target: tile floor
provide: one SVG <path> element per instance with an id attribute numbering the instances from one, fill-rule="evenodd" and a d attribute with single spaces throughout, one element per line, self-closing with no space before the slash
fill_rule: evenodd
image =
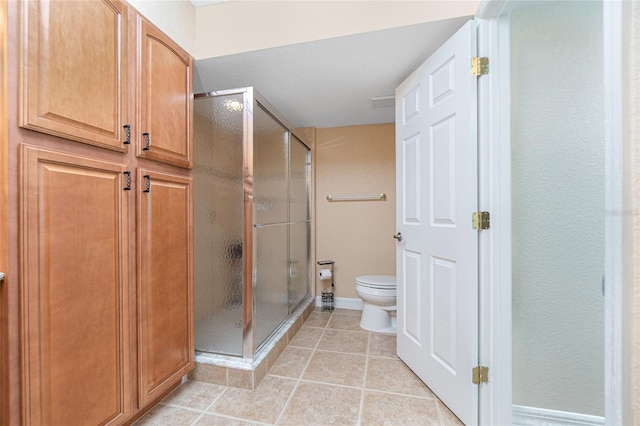
<path id="1" fill-rule="evenodd" d="M 311 315 L 257 388 L 252 391 L 193 381 L 186 382 L 137 422 L 135 426 L 150 425 L 326 425 L 332 424 L 351 425 L 462 425 L 459 421 L 409 369 L 395 355 L 396 336 L 367 332 L 359 327 L 360 311 L 336 310 L 332 313 L 316 310 Z"/>

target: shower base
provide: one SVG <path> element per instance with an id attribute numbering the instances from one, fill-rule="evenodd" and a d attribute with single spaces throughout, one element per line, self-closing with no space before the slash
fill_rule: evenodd
<path id="1" fill-rule="evenodd" d="M 315 308 L 314 299 L 309 297 L 291 316 L 257 352 L 252 362 L 238 357 L 199 352 L 195 353 L 195 368 L 189 373 L 188 378 L 192 380 L 200 381 L 232 387 L 252 390 L 256 387 L 275 363 L 282 352 L 300 329 L 304 322 Z"/>

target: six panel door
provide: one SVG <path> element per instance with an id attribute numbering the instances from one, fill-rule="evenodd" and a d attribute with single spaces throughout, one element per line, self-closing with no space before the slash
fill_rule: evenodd
<path id="1" fill-rule="evenodd" d="M 22 374 L 23 424 L 46 425 L 99 424 L 119 424 L 130 414 L 130 381 L 128 243 L 128 192 L 123 190 L 125 165 L 22 145 L 21 153 L 22 198 L 21 203 L 21 294 Z"/>
<path id="2" fill-rule="evenodd" d="M 398 321 L 397 344 L 398 355 L 413 371 L 464 424 L 478 424 L 479 387 L 471 381 L 471 372 L 478 364 L 478 231 L 471 226 L 471 214 L 478 209 L 477 188 L 477 79 L 470 71 L 471 57 L 475 55 L 476 21 L 469 21 L 452 36 L 396 89 L 396 160 L 397 186 L 396 227 L 405 238 L 397 244 L 396 257 L 398 288 Z"/>
<path id="3" fill-rule="evenodd" d="M 118 0 L 96 1 L 27 1 L 23 10 L 22 60 L 24 72 L 21 79 L 20 114 L 20 126 L 85 143 L 123 152 L 127 150 L 126 139 L 128 85 L 127 80 L 128 25 L 127 6 Z"/>
<path id="4" fill-rule="evenodd" d="M 138 332 L 139 398 L 140 405 L 144 405 L 176 383 L 180 378 L 194 367 L 193 301 L 193 225 L 192 221 L 193 195 L 192 179 L 148 170 L 140 169 L 138 173 L 138 275 Z"/>

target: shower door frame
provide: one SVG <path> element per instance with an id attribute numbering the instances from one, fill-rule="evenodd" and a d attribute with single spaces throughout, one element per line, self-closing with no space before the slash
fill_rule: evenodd
<path id="1" fill-rule="evenodd" d="M 255 354 L 290 317 L 293 311 L 311 297 L 311 189 L 311 148 L 305 140 L 287 120 L 258 92 L 252 87 L 206 92 L 194 95 L 195 98 L 237 95 L 242 95 L 243 103 L 243 205 L 243 233 L 242 242 L 243 246 L 242 269 L 242 358 L 250 363 L 255 358 Z M 265 339 L 259 346 L 256 341 L 256 328 L 254 322 L 254 314 L 256 303 L 254 296 L 254 286 L 256 278 L 254 271 L 254 261 L 257 255 L 254 248 L 253 216 L 254 202 L 254 151 L 254 111 L 260 105 L 271 117 L 288 131 L 287 141 L 289 153 L 287 161 L 290 166 L 290 151 L 291 135 L 295 136 L 307 149 L 307 209 L 308 213 L 307 228 L 307 297 L 302 299 L 296 306 L 291 306 L 291 278 L 288 272 L 287 289 L 289 293 L 288 302 L 288 316 Z"/>
<path id="2" fill-rule="evenodd" d="M 311 163 L 311 148 L 298 133 L 293 125 L 286 120 L 269 101 L 251 86 L 237 91 L 243 90 L 245 128 L 243 138 L 245 152 L 244 163 L 244 212 L 245 216 L 243 238 L 243 243 L 250 249 L 251 256 L 243 256 L 243 358 L 248 359 L 253 359 L 257 351 L 270 340 L 271 336 L 289 319 L 293 311 L 297 307 L 310 297 L 311 289 L 310 269 L 311 261 L 310 238 L 311 240 L 310 219 L 311 185 L 310 180 L 310 169 L 308 169 L 307 180 L 307 206 L 308 212 L 307 237 L 307 297 L 296 307 L 291 305 L 291 279 L 290 272 L 287 273 L 288 309 L 287 317 L 260 343 L 256 343 L 256 328 L 253 322 L 256 305 L 256 301 L 253 294 L 253 289 L 256 282 L 257 275 L 254 270 L 254 260 L 258 257 L 253 245 L 254 232 L 253 215 L 253 202 L 254 164 L 253 157 L 254 135 L 253 125 L 254 121 L 253 112 L 260 104 L 266 113 L 288 131 L 287 139 L 288 149 L 287 161 L 289 178 L 289 188 L 291 183 L 290 169 L 291 151 L 291 135 L 295 136 L 307 149 L 307 164 Z M 251 307 L 244 303 L 245 300 L 251 300 Z M 287 225 L 291 226 L 291 217 Z M 251 277 L 250 284 L 246 281 Z M 290 245 L 289 247 L 289 261 L 290 259 Z M 245 324 L 245 319 L 250 322 Z M 244 299 L 245 294 L 248 298 Z"/>

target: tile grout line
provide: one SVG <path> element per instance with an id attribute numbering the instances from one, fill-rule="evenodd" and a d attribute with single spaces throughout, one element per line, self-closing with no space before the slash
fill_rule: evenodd
<path id="1" fill-rule="evenodd" d="M 225 388 L 219 395 L 215 397 L 213 401 L 206 407 L 205 412 L 210 413 L 208 412 L 214 413 L 210 411 L 209 411 L 220 398 L 228 391 L 229 387 L 227 386 L 225 386 Z"/>
<path id="2" fill-rule="evenodd" d="M 292 391 L 280 412 L 274 424 L 276 425 L 280 424 L 281 419 L 288 408 L 293 397 L 299 386 L 302 382 L 302 378 L 308 367 L 313 357 L 320 342 L 324 336 L 327 329 L 329 323 L 333 315 L 333 311 L 330 315 L 329 319 L 322 330 L 323 330 L 313 348 L 310 356 L 296 381 L 296 383 Z M 285 349 L 289 347 L 289 343 Z"/>
<path id="3" fill-rule="evenodd" d="M 361 397 L 358 417 L 357 421 L 357 425 L 362 425 L 362 419 L 364 412 L 365 391 L 366 387 L 366 383 L 368 371 L 370 351 L 371 341 L 371 334 L 369 331 L 367 338 L 367 345 L 365 362 L 365 366 L 362 384 L 361 393 Z"/>
<path id="4" fill-rule="evenodd" d="M 439 400 L 436 400 L 436 409 L 438 413 L 439 417 L 439 424 L 443 426 L 445 425 L 444 418 L 444 413 L 443 415 L 441 404 Z"/>

